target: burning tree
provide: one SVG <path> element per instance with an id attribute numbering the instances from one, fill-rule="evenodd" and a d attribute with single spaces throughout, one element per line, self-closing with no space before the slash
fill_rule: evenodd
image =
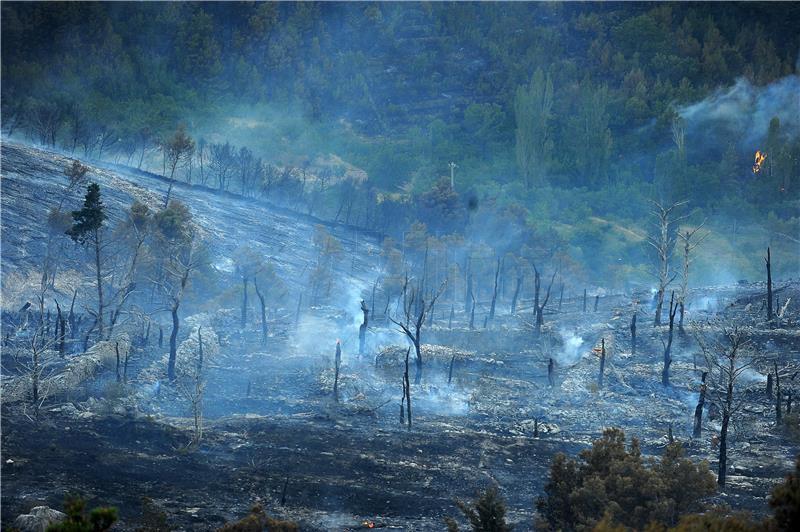
<path id="1" fill-rule="evenodd" d="M 726 476 L 728 443 L 727 439 L 730 420 L 742 406 L 741 398 L 736 394 L 737 379 L 753 364 L 756 354 L 749 340 L 738 326 L 728 327 L 717 327 L 711 326 L 706 333 L 698 328 L 695 336 L 702 350 L 708 370 L 712 377 L 704 392 L 711 403 L 717 406 L 722 414 L 722 422 L 719 441 L 719 462 L 717 482 L 719 486 L 725 486 Z M 719 379 L 712 378 L 719 374 Z"/>
<path id="2" fill-rule="evenodd" d="M 654 326 L 661 326 L 661 315 L 666 289 L 676 276 L 670 272 L 670 262 L 675 248 L 675 234 L 673 226 L 684 217 L 673 218 L 673 214 L 676 209 L 688 203 L 687 201 L 676 202 L 666 207 L 658 202 L 652 201 L 653 206 L 652 215 L 657 219 L 655 234 L 648 236 L 648 243 L 656 250 L 657 258 L 657 272 L 656 276 L 658 281 L 657 300 L 654 322 Z"/>
<path id="3" fill-rule="evenodd" d="M 432 292 L 426 303 L 421 283 L 417 286 L 410 286 L 407 278 L 402 290 L 403 306 L 403 316 L 399 319 L 389 318 L 409 339 L 413 343 L 416 357 L 415 362 L 416 367 L 415 384 L 420 384 L 423 362 L 421 351 L 421 335 L 426 316 L 431 310 L 436 301 L 443 291 L 446 285 L 445 281 L 436 292 Z"/>

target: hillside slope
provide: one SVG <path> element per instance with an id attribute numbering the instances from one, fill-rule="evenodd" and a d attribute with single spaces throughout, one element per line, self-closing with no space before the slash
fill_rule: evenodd
<path id="1" fill-rule="evenodd" d="M 203 235 L 214 266 L 222 270 L 230 270 L 233 251 L 240 245 L 250 245 L 254 251 L 270 258 L 278 274 L 292 291 L 303 285 L 304 273 L 315 264 L 316 256 L 313 235 L 314 225 L 325 222 L 251 200 L 176 183 L 172 197 L 187 204 Z M 24 272 L 36 267 L 45 250 L 47 212 L 58 205 L 66 183 L 63 171 L 73 158 L 24 145 L 4 143 L 2 149 L 2 262 L 5 272 Z M 133 170 L 110 169 L 97 163 L 86 163 L 90 168 L 89 179 L 100 184 L 104 203 L 108 206 L 109 225 L 113 226 L 120 221 L 126 208 L 136 199 L 157 210 L 162 206 L 168 183 L 163 179 Z M 334 266 L 337 272 L 349 275 L 354 283 L 366 286 L 374 281 L 374 269 L 379 251 L 377 238 L 343 226 L 327 224 L 327 230 L 342 242 L 343 249 L 342 260 Z M 82 195 L 80 191 L 65 202 L 65 210 L 76 208 Z"/>

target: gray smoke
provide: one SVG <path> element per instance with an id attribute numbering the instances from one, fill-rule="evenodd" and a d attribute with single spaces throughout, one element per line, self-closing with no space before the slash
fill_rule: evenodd
<path id="1" fill-rule="evenodd" d="M 740 140 L 748 149 L 755 143 L 764 139 L 771 119 L 776 116 L 780 119 L 782 131 L 794 137 L 800 134 L 800 76 L 793 74 L 760 87 L 743 78 L 738 79 L 733 86 L 719 89 L 702 101 L 678 109 L 679 114 L 686 120 L 688 130 L 697 132 L 726 131 L 741 135 Z"/>

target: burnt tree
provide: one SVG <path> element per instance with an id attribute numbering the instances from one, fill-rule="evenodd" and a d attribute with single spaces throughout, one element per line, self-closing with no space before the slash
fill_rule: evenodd
<path id="1" fill-rule="evenodd" d="M 368 327 L 369 311 L 363 298 L 360 303 L 360 307 L 363 315 L 363 321 L 359 328 L 359 355 L 363 356 L 365 352 L 365 348 L 366 332 Z"/>
<path id="2" fill-rule="evenodd" d="M 540 305 L 541 278 L 538 270 L 534 264 L 534 301 L 535 323 L 535 329 L 538 336 L 541 332 L 541 328 L 544 322 L 543 317 L 543 312 L 549 300 L 553 284 L 557 271 L 554 271 L 547 288 L 545 298 Z"/>
<path id="3" fill-rule="evenodd" d="M 657 257 L 657 269 L 656 276 L 658 284 L 654 322 L 654 326 L 660 326 L 662 310 L 666 289 L 676 276 L 670 272 L 670 264 L 675 245 L 674 225 L 682 218 L 673 218 L 673 212 L 679 207 L 685 205 L 686 201 L 673 203 L 667 207 L 652 200 L 653 207 L 652 214 L 656 219 L 656 230 L 655 234 L 648 236 L 647 242 L 655 249 Z"/>
<path id="4" fill-rule="evenodd" d="M 767 317 L 767 321 L 772 320 L 773 316 L 773 310 L 772 301 L 773 299 L 771 267 L 771 261 L 770 248 L 768 247 L 767 251 L 767 255 L 765 258 L 767 278 L 767 299 L 766 303 Z"/>
<path id="5" fill-rule="evenodd" d="M 336 345 L 334 365 L 334 382 L 333 389 L 334 399 L 337 403 L 339 401 L 338 386 L 339 376 L 340 372 L 341 358 L 341 347 L 340 342 L 341 341 L 337 340 Z"/>
<path id="6" fill-rule="evenodd" d="M 664 347 L 662 375 L 662 386 L 670 386 L 669 374 L 670 368 L 672 362 L 671 351 L 674 335 L 674 321 L 678 306 L 677 305 L 674 300 L 674 291 L 672 291 L 669 306 L 669 325 L 667 339 L 666 343 L 662 338 L 662 343 Z"/>
<path id="7" fill-rule="evenodd" d="M 489 321 L 493 320 L 495 315 L 497 295 L 498 295 L 498 283 L 499 275 L 501 267 L 501 261 L 499 257 L 497 260 L 495 273 L 494 278 L 494 284 L 490 310 L 488 318 Z"/>
<path id="8" fill-rule="evenodd" d="M 702 429 L 702 416 L 705 403 L 706 392 L 707 388 L 706 383 L 708 372 L 704 371 L 701 378 L 701 383 L 698 402 L 695 410 L 694 417 L 693 438 L 700 438 Z"/>
<path id="9" fill-rule="evenodd" d="M 737 327 L 723 328 L 723 333 L 709 332 L 707 337 L 699 333 L 696 337 L 705 357 L 708 371 L 720 373 L 720 383 L 709 385 L 705 394 L 712 402 L 712 406 L 719 410 L 722 416 L 719 444 L 718 477 L 717 482 L 720 487 L 724 487 L 727 475 L 727 457 L 728 443 L 727 439 L 729 426 L 732 416 L 740 409 L 743 403 L 740 397 L 736 393 L 736 384 L 739 377 L 752 365 L 755 355 L 750 344 L 741 330 Z"/>
<path id="10" fill-rule="evenodd" d="M 421 335 L 426 316 L 433 306 L 445 287 L 444 283 L 440 286 L 439 290 L 431 294 L 429 301 L 425 302 L 421 287 L 410 287 L 407 279 L 403 287 L 403 315 L 397 319 L 390 317 L 391 321 L 400 328 L 401 332 L 405 334 L 414 346 L 416 358 L 415 363 L 416 367 L 415 384 L 419 384 L 421 380 L 423 363 L 423 359 L 421 351 Z"/>

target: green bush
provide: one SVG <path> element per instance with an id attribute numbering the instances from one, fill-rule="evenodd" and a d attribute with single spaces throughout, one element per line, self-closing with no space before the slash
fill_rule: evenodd
<path id="1" fill-rule="evenodd" d="M 112 526 L 118 519 L 118 513 L 116 508 L 112 507 L 99 507 L 92 510 L 87 517 L 85 510 L 85 501 L 81 498 L 77 496 L 68 496 L 65 501 L 64 507 L 67 517 L 62 523 L 51 525 L 47 528 L 47 532 L 104 532 L 110 530 Z"/>

